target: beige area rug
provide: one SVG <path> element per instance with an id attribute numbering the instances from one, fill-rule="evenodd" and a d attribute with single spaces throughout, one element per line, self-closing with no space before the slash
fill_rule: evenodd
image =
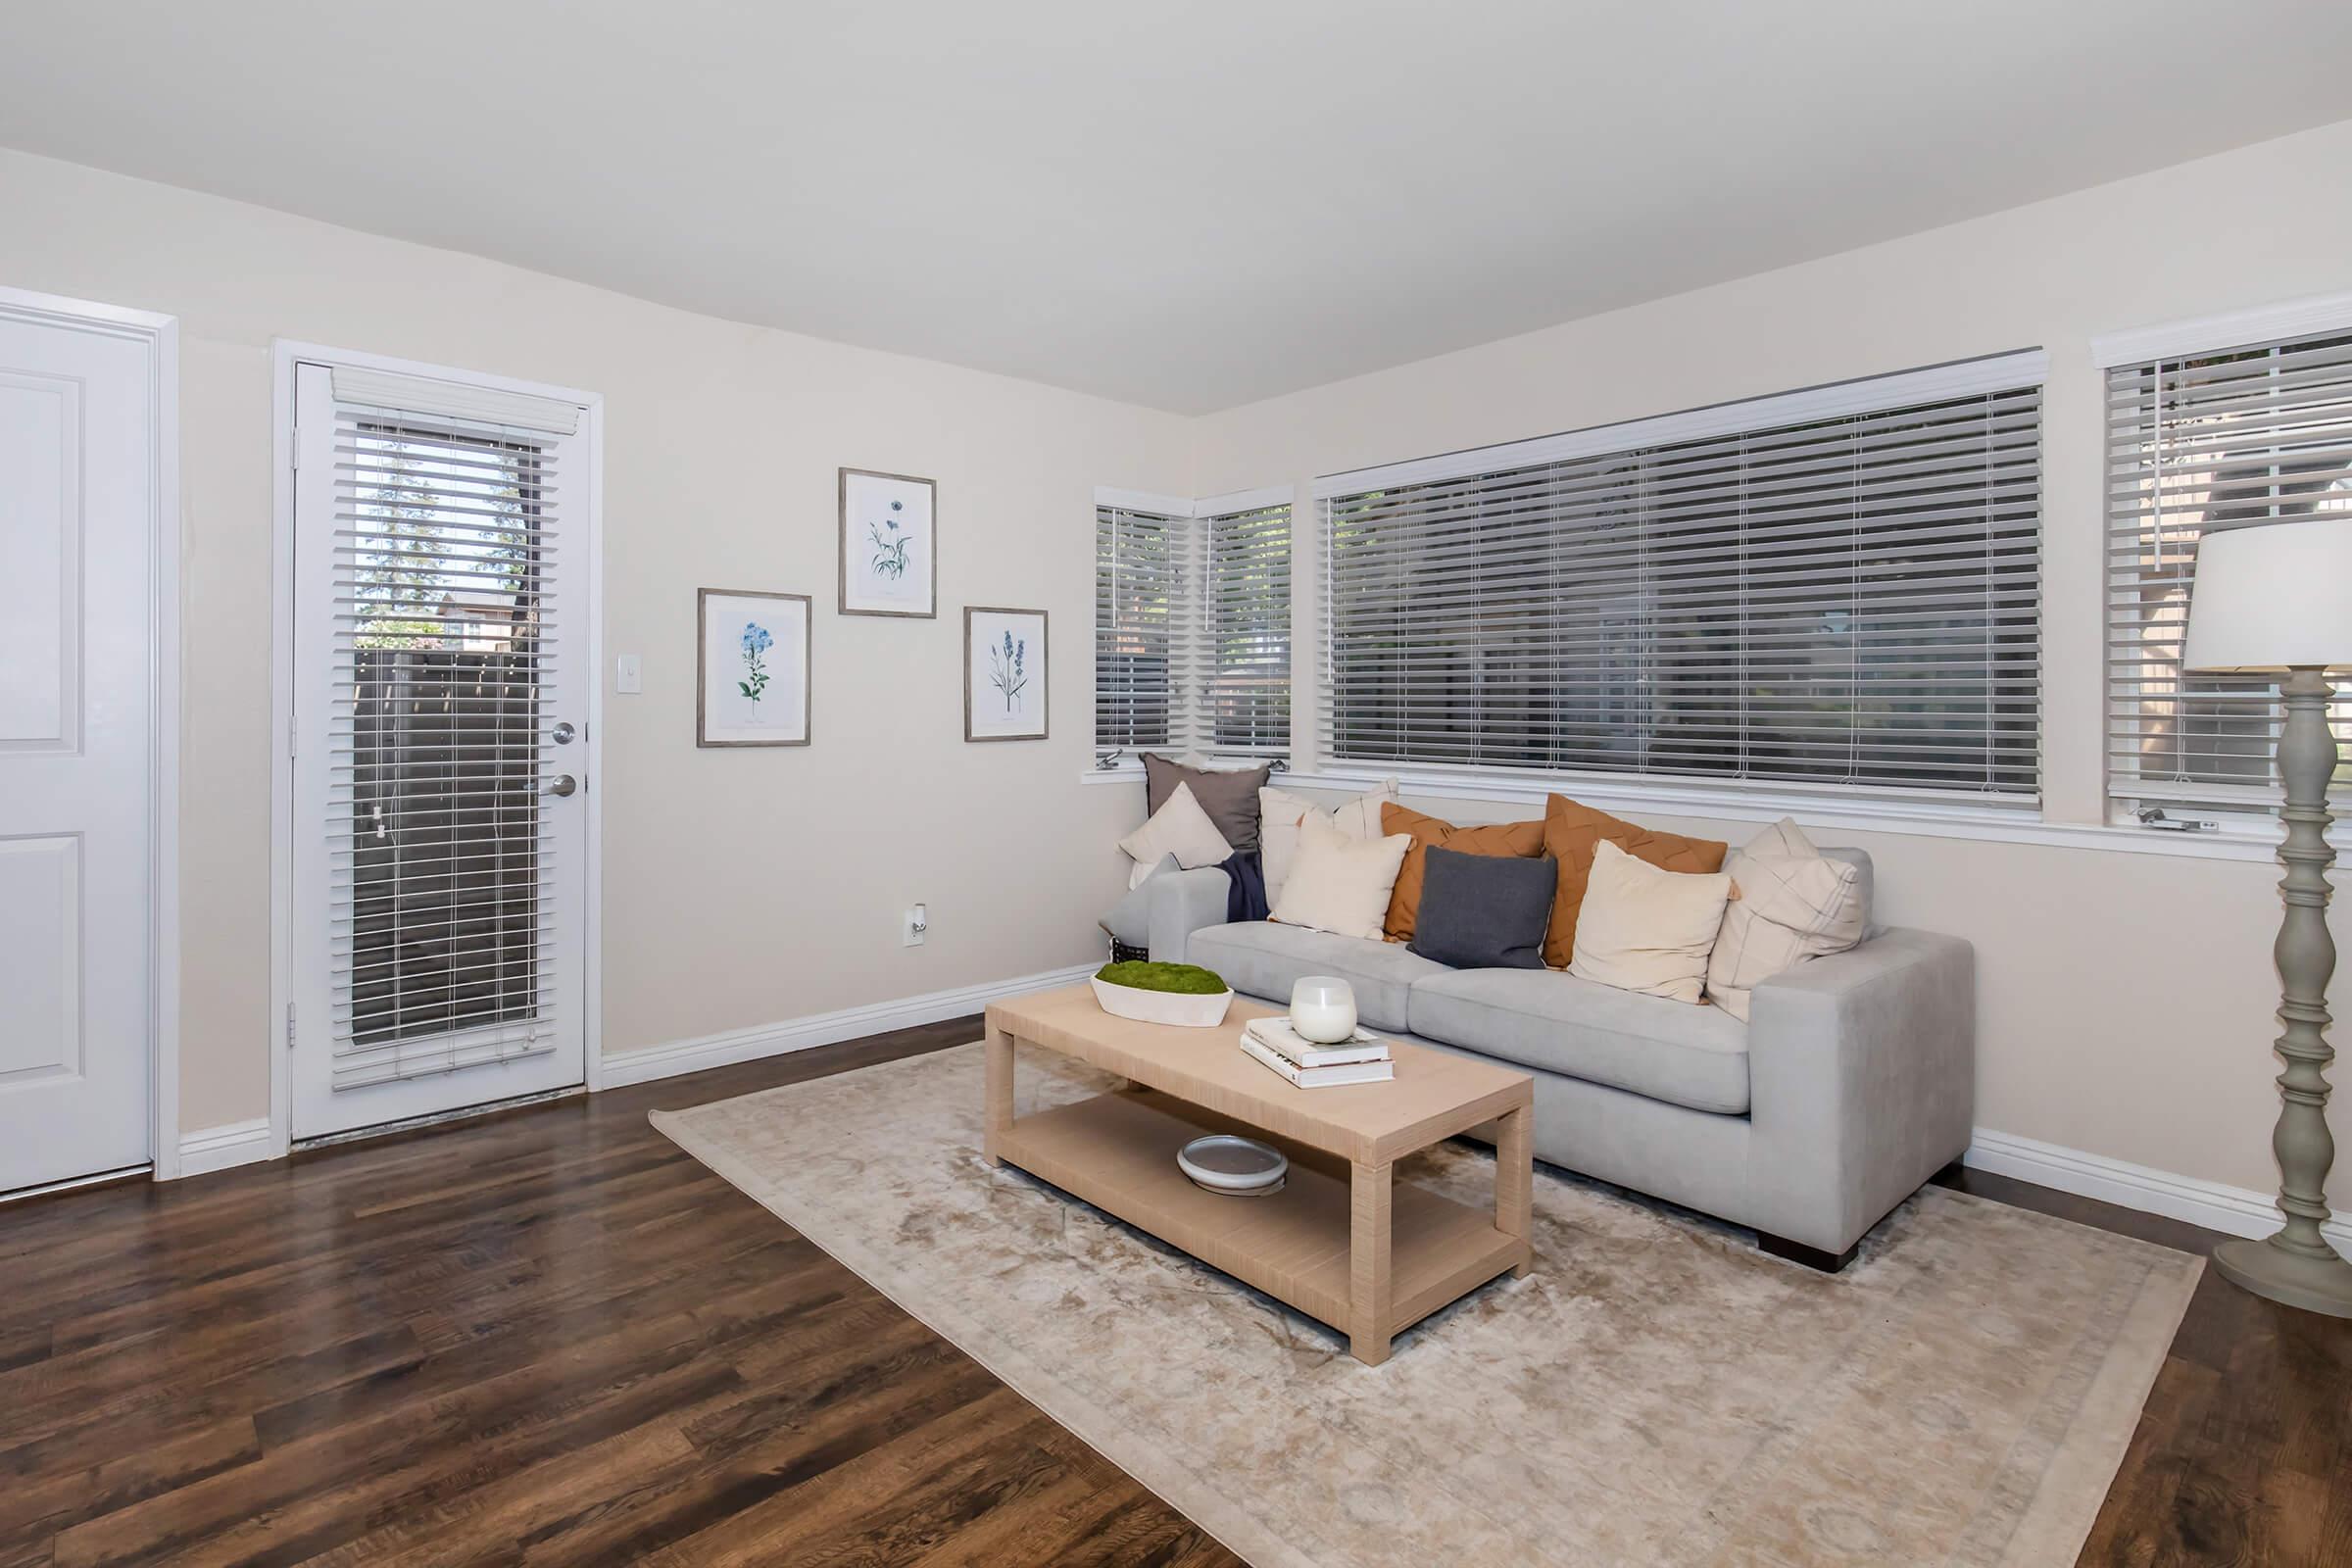
<path id="1" fill-rule="evenodd" d="M 1878 1228 L 1847 1272 L 1832 1278 L 1762 1255 L 1741 1233 L 1538 1167 L 1533 1274 L 1492 1284 L 1407 1333 L 1379 1369 L 1352 1361 L 1338 1334 L 981 1154 L 982 1051 L 978 1044 L 652 1118 L 661 1129 L 1259 1568 L 1399 1564 L 2069 1564 L 2087 1534 L 2200 1271 L 2201 1258 L 1931 1187 Z M 1477 1203 L 1490 1200 L 1493 1166 L 1485 1152 L 1451 1145 L 1398 1166 L 1398 1174 Z M 1081 1068 L 1024 1050 L 1018 1071 L 1023 1110 L 1096 1092 Z"/>

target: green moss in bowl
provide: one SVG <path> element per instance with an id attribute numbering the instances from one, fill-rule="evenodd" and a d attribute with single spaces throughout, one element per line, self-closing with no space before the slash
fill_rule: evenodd
<path id="1" fill-rule="evenodd" d="M 1096 978 L 1106 983 L 1142 990 L 1189 995 L 1218 995 L 1230 990 L 1225 981 L 1211 970 L 1191 964 L 1140 961 L 1124 961 L 1107 964 L 1097 972 Z"/>

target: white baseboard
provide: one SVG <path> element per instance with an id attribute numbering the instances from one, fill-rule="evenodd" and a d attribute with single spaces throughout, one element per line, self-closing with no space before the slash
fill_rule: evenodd
<path id="1" fill-rule="evenodd" d="M 2273 1195 L 2183 1176 L 2013 1135 L 1978 1127 L 1963 1161 L 1969 1166 L 2140 1211 L 2162 1215 L 2235 1236 L 2260 1238 L 2276 1231 L 2281 1222 Z M 2341 1251 L 2352 1253 L 2352 1211 L 2337 1210 L 2322 1232 Z"/>
<path id="2" fill-rule="evenodd" d="M 187 1178 L 272 1158 L 271 1123 L 266 1117 L 184 1133 L 178 1146 L 179 1177 Z"/>
<path id="3" fill-rule="evenodd" d="M 606 1055 L 603 1064 L 602 1087 L 611 1089 L 816 1047 L 977 1012 L 992 1001 L 1079 982 L 1096 972 L 1099 961 L 1071 967 L 864 1005 Z"/>

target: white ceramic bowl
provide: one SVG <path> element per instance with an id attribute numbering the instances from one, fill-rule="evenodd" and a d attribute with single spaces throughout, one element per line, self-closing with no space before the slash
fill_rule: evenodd
<path id="1" fill-rule="evenodd" d="M 1281 1190 L 1287 1176 L 1287 1157 L 1271 1146 L 1258 1141 L 1231 1135 L 1211 1135 L 1189 1142 L 1177 1152 L 1180 1168 L 1197 1185 L 1213 1192 L 1242 1196 L 1258 1196 Z"/>
<path id="2" fill-rule="evenodd" d="M 1140 989 L 1106 982 L 1098 977 L 1089 977 L 1099 1004 L 1107 1013 L 1135 1020 L 1199 1028 L 1213 1028 L 1222 1023 L 1234 995 L 1230 989 L 1216 994 L 1185 994 Z"/>

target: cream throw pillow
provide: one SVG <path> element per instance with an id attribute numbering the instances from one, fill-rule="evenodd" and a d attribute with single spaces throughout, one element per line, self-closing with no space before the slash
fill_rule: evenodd
<path id="1" fill-rule="evenodd" d="M 1380 941 L 1391 895 L 1412 838 L 1406 834 L 1363 840 L 1353 837 L 1320 811 L 1312 811 L 1299 821 L 1298 848 L 1279 901 L 1270 911 L 1274 921 Z"/>
<path id="2" fill-rule="evenodd" d="M 1604 839 L 1598 840 L 1576 930 L 1570 974 L 1596 983 L 1696 1004 L 1703 1000 L 1709 958 L 1732 888 L 1731 875 L 1669 872 L 1648 864 Z"/>
<path id="3" fill-rule="evenodd" d="M 1865 917 L 1859 866 L 1823 857 L 1792 820 L 1785 817 L 1733 855 L 1725 868 L 1738 892 L 1726 910 L 1707 972 L 1707 995 L 1739 1019 L 1749 1018 L 1752 989 L 1765 979 L 1818 957 L 1849 950 L 1861 941 Z"/>
<path id="4" fill-rule="evenodd" d="M 1180 784 L 1141 829 L 1119 841 L 1119 847 L 1134 859 L 1130 880 L 1131 890 L 1152 875 L 1163 857 L 1173 855 L 1182 867 L 1189 869 L 1219 864 L 1233 855 L 1232 849 L 1205 812 L 1187 784 Z"/>
<path id="5" fill-rule="evenodd" d="M 1364 794 L 1327 810 L 1303 796 L 1271 787 L 1258 790 L 1261 816 L 1260 827 L 1261 868 L 1270 906 L 1278 902 L 1298 851 L 1299 823 L 1310 814 L 1332 823 L 1352 839 L 1370 840 L 1382 837 L 1382 806 L 1396 800 L 1397 780 L 1389 777 Z"/>

